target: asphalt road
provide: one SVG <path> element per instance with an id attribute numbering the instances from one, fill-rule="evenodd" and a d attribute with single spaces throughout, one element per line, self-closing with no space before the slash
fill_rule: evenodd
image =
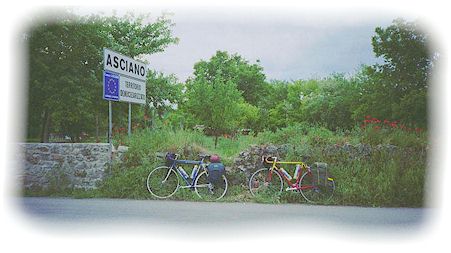
<path id="1" fill-rule="evenodd" d="M 136 226 L 143 228 L 162 228 L 167 232 L 185 228 L 210 229 L 220 228 L 235 231 L 251 232 L 261 228 L 272 228 L 277 229 L 290 228 L 301 231 L 313 230 L 323 228 L 339 231 L 397 233 L 407 233 L 416 232 L 421 229 L 431 210 L 426 208 L 374 208 L 331 206 L 317 206 L 301 204 L 283 204 L 276 205 L 248 203 L 216 203 L 173 201 L 136 200 L 110 199 L 77 199 L 55 198 L 17 198 L 19 208 L 23 210 L 25 217 L 38 226 L 61 226 L 72 229 L 85 229 L 90 226 L 107 230 L 114 228 L 119 225 Z"/>

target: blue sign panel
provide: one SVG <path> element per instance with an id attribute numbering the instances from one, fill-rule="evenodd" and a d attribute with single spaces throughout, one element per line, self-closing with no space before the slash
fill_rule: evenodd
<path id="1" fill-rule="evenodd" d="M 109 72 L 104 71 L 104 79 L 103 77 L 104 83 L 104 87 L 103 98 L 107 100 L 119 101 L 119 83 L 120 75 Z"/>

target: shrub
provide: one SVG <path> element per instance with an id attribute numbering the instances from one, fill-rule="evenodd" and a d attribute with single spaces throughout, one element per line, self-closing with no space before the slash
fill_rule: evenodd
<path id="1" fill-rule="evenodd" d="M 218 147 L 214 149 L 214 139 L 196 131 L 182 130 L 175 131 L 163 128 L 151 131 L 146 129 L 136 132 L 128 139 L 129 151 L 125 154 L 123 163 L 113 165 L 108 172 L 109 176 L 103 181 L 97 190 L 89 191 L 68 191 L 62 194 L 78 197 L 99 197 L 143 199 L 152 198 L 146 187 L 146 179 L 149 171 L 165 162 L 155 156 L 156 152 L 172 151 L 181 154 L 184 159 L 197 159 L 197 153 L 219 154 L 226 165 L 231 166 L 238 153 L 247 149 L 251 144 L 289 144 L 284 160 L 297 161 L 301 160 L 309 164 L 320 161 L 328 163 L 331 173 L 335 176 L 338 187 L 335 196 L 329 204 L 375 206 L 404 206 L 415 207 L 422 206 L 424 201 L 424 180 L 427 167 L 427 133 L 382 127 L 377 129 L 370 127 L 357 127 L 350 131 L 331 131 L 323 127 L 304 124 L 296 124 L 273 132 L 263 132 L 255 136 L 245 136 L 239 135 L 232 138 L 219 138 Z M 263 203 L 304 203 L 301 195 L 288 192 L 275 196 L 267 196 L 257 199 L 251 196 L 246 186 L 231 184 L 227 194 L 222 201 L 253 201 Z M 369 147 L 371 151 L 368 155 L 356 157 L 340 148 L 337 152 L 327 152 L 329 148 L 341 147 L 346 143 L 356 144 Z M 171 199 L 200 201 L 193 191 L 180 190 Z M 379 144 L 390 144 L 397 146 L 393 149 L 377 148 Z M 237 174 L 229 174 L 229 181 L 237 181 Z M 287 166 L 287 170 L 293 175 L 294 166 Z M 186 168 L 188 174 L 191 168 Z"/>

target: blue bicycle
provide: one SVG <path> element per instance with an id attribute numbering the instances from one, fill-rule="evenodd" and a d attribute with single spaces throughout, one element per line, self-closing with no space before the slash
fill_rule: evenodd
<path id="1" fill-rule="evenodd" d="M 166 166 L 160 166 L 152 170 L 147 177 L 147 186 L 148 190 L 154 197 L 162 199 L 168 198 L 175 194 L 179 188 L 185 188 L 194 190 L 201 199 L 208 201 L 213 201 L 221 199 L 226 193 L 228 186 L 228 182 L 225 175 L 221 175 L 219 180 L 211 182 L 207 168 L 208 164 L 204 160 L 210 157 L 209 155 L 200 155 L 200 160 L 178 160 L 179 154 L 168 153 L 164 156 L 167 162 Z M 192 166 L 192 170 L 189 176 L 183 167 L 187 165 Z"/>

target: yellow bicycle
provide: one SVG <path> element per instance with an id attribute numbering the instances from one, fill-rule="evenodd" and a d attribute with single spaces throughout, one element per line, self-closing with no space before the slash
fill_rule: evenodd
<path id="1" fill-rule="evenodd" d="M 250 191 L 253 196 L 266 196 L 273 197 L 282 193 L 284 185 L 284 180 L 288 186 L 284 191 L 292 191 L 301 193 L 301 194 L 305 200 L 311 203 L 318 203 L 325 202 L 331 199 L 335 190 L 335 179 L 328 173 L 326 164 L 317 163 L 312 167 L 308 166 L 304 163 L 299 161 L 294 162 L 286 161 L 285 162 L 279 161 L 277 157 L 268 157 L 262 156 L 262 165 L 270 165 L 270 167 L 261 168 L 252 174 L 249 181 L 249 187 Z M 295 165 L 296 167 L 293 177 L 286 170 L 281 167 L 284 165 Z"/>

